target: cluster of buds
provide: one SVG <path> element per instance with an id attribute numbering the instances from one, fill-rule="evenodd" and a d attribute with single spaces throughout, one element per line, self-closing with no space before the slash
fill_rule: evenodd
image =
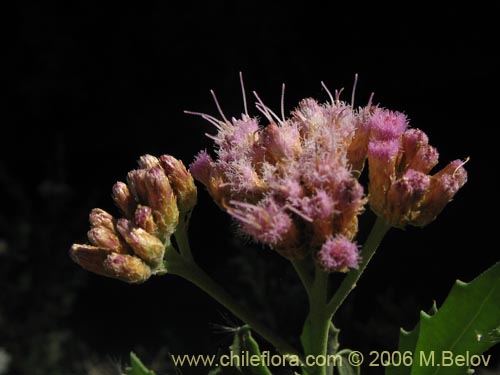
<path id="1" fill-rule="evenodd" d="M 404 114 L 376 108 L 370 119 L 370 127 L 371 131 L 368 149 L 368 157 L 370 181 L 369 185 L 370 203 L 372 210 L 385 219 L 389 225 L 402 228 L 407 225 L 424 226 L 433 221 L 458 191 L 467 182 L 467 173 L 463 166 L 465 162 L 458 160 L 453 161 L 436 174 L 429 175 L 430 171 L 438 164 L 438 151 L 429 144 L 427 135 L 419 129 L 408 129 L 408 122 Z"/>
<path id="2" fill-rule="evenodd" d="M 97 208 L 92 210 L 89 217 L 91 228 L 87 236 L 90 244 L 75 244 L 71 247 L 70 254 L 73 260 L 86 270 L 105 276 L 115 278 L 130 283 L 141 283 L 148 279 L 152 274 L 165 272 L 163 260 L 166 247 L 170 245 L 170 239 L 177 227 L 180 217 L 182 221 L 196 203 L 197 191 L 192 177 L 182 162 L 168 155 L 164 155 L 158 158 L 150 155 L 144 155 L 138 160 L 139 168 L 128 173 L 127 183 L 117 182 L 113 187 L 112 196 L 115 203 L 123 214 L 122 218 L 116 219 L 104 210 Z"/>
<path id="3" fill-rule="evenodd" d="M 222 119 L 194 112 L 215 125 L 218 134 L 208 136 L 215 141 L 216 159 L 204 150 L 199 153 L 189 168 L 193 176 L 204 185 L 218 206 L 230 214 L 236 221 L 242 233 L 258 242 L 268 246 L 287 258 L 302 258 L 310 254 L 318 265 L 328 272 L 345 272 L 358 266 L 360 258 L 354 238 L 358 229 L 358 217 L 368 200 L 373 210 L 389 224 L 400 228 L 407 224 L 425 225 L 433 219 L 466 181 L 466 173 L 460 161 L 454 161 L 434 176 L 427 175 L 437 162 L 437 151 L 430 146 L 424 133 L 416 129 L 409 129 L 405 115 L 369 105 L 357 109 L 339 99 L 338 94 L 327 103 L 321 104 L 313 99 L 303 99 L 287 119 L 282 109 L 280 118 L 255 95 L 257 99 L 256 106 L 267 122 L 262 126 L 258 118 L 249 116 L 246 109 L 241 118 L 228 120 L 215 99 Z M 358 180 L 367 158 L 369 163 L 369 194 L 367 198 Z"/>

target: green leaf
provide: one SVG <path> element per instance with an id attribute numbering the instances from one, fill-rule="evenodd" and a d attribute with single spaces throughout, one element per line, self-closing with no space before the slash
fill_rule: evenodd
<path id="1" fill-rule="evenodd" d="M 340 357 L 341 355 L 341 361 L 338 361 L 336 367 L 337 371 L 339 375 L 360 375 L 360 366 L 355 366 L 351 365 L 349 360 L 349 356 L 352 351 L 348 349 L 344 349 L 337 353 Z"/>
<path id="2" fill-rule="evenodd" d="M 417 324 L 415 328 L 411 331 L 407 331 L 403 329 L 400 330 L 399 343 L 398 352 L 402 355 L 407 352 L 411 353 L 411 357 L 413 358 L 413 354 L 415 351 L 420 330 L 420 324 Z M 387 375 L 411 375 L 412 362 L 408 362 L 407 365 L 402 364 L 398 366 L 391 365 L 386 368 L 385 373 Z"/>
<path id="3" fill-rule="evenodd" d="M 340 331 L 341 330 L 335 327 L 335 326 L 331 321 L 328 334 L 328 339 L 327 350 L 328 354 L 333 354 L 337 353 L 339 346 L 339 342 L 338 338 Z"/>
<path id="4" fill-rule="evenodd" d="M 262 358 L 260 349 L 258 344 L 252 336 L 251 331 L 249 326 L 243 326 L 238 328 L 235 334 L 232 345 L 230 345 L 230 351 L 239 356 L 248 352 L 248 357 L 260 358 L 259 362 L 255 367 L 247 363 L 246 366 L 237 367 L 244 375 L 272 375 L 269 369 L 266 367 Z"/>
<path id="5" fill-rule="evenodd" d="M 446 300 L 436 314 L 432 317 L 422 311 L 418 339 L 416 346 L 411 375 L 466 375 L 471 365 L 482 365 L 487 366 L 489 356 L 481 354 L 494 345 L 499 342 L 500 318 L 500 261 L 468 284 L 457 281 Z M 407 344 L 413 345 L 415 336 L 408 338 Z M 396 372 L 393 374 L 404 374 L 404 372 Z M 470 358 L 474 358 L 475 362 L 470 362 Z"/>
<path id="6" fill-rule="evenodd" d="M 420 323 L 418 323 L 412 331 L 407 331 L 403 329 L 400 330 L 399 342 L 398 351 L 404 359 L 399 366 L 388 366 L 385 371 L 386 375 L 410 375 L 411 373 L 412 361 L 406 359 L 406 356 L 413 358 L 413 354 L 415 351 L 420 331 Z M 435 300 L 429 312 L 429 315 L 433 315 L 437 313 L 437 308 Z"/>
<path id="7" fill-rule="evenodd" d="M 333 355 L 337 353 L 339 346 L 339 342 L 338 338 L 340 331 L 340 329 L 336 328 L 332 321 L 330 323 L 329 331 L 328 333 L 327 354 L 329 355 Z M 334 370 L 334 366 L 327 366 L 326 369 L 326 375 L 333 375 Z"/>
<path id="8" fill-rule="evenodd" d="M 415 328 L 411 331 L 407 331 L 403 329 L 400 330 L 399 343 L 398 350 L 402 355 L 407 352 L 411 352 L 412 359 L 416 347 L 420 331 L 420 323 L 418 323 Z M 410 362 L 407 366 L 403 365 L 397 366 L 393 366 L 391 365 L 386 368 L 385 375 L 410 375 L 412 366 Z M 433 314 L 435 311 L 433 308 Z"/>
<path id="9" fill-rule="evenodd" d="M 135 353 L 131 352 L 130 355 L 130 367 L 127 367 L 126 370 L 125 375 L 154 375 L 156 374 L 152 371 L 147 369 L 147 368 L 135 354 Z"/>

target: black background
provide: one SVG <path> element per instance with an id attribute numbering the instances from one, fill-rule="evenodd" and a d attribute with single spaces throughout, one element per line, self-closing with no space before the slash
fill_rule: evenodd
<path id="1" fill-rule="evenodd" d="M 469 181 L 437 221 L 423 229 L 393 230 L 337 319 L 345 344 L 362 351 L 396 348 L 398 327 L 411 328 L 417 321 L 418 311 L 442 302 L 456 278 L 468 281 L 498 259 L 496 212 L 498 208 L 496 178 L 498 109 L 497 8 L 474 4 L 449 6 L 358 4 L 335 2 L 301 2 L 296 5 L 286 2 L 143 2 L 132 5 L 79 1 L 71 2 L 20 2 L 9 16 L 10 36 L 3 59 L 7 108 L 2 121 L 0 173 L 1 212 L 0 233 L 5 251 L 0 252 L 2 292 L 0 328 L 4 324 L 0 345 L 15 355 L 13 368 L 54 330 L 70 332 L 72 338 L 64 343 L 59 368 L 71 368 L 81 350 L 94 358 L 125 357 L 130 349 L 142 351 L 146 360 L 154 357 L 161 346 L 174 353 L 215 353 L 229 344 L 230 336 L 215 332 L 214 324 L 227 325 L 236 322 L 224 309 L 183 280 L 170 276 L 155 278 L 140 286 L 131 286 L 85 273 L 70 261 L 66 253 L 72 242 L 85 241 L 88 210 L 98 206 L 116 213 L 109 197 L 111 185 L 126 175 L 140 155 L 169 153 L 190 164 L 195 153 L 211 144 L 203 133 L 215 131 L 207 122 L 182 112 L 187 109 L 217 114 L 208 90 L 214 89 L 227 116 L 238 116 L 243 110 L 238 75 L 243 70 L 248 98 L 254 89 L 271 108 L 279 109 L 281 83 L 286 82 L 286 110 L 291 110 L 303 97 L 328 98 L 319 81 L 323 81 L 332 89 L 345 87 L 348 100 L 355 72 L 360 76 L 356 97 L 357 104 L 364 104 L 373 90 L 380 105 L 407 113 L 413 126 L 423 129 L 440 152 L 441 166 L 453 159 L 469 157 Z M 288 264 L 270 251 L 256 247 L 247 248 L 231 235 L 231 222 L 210 200 L 209 195 L 200 188 L 200 203 L 194 214 L 191 231 L 195 255 L 205 269 L 243 301 L 256 299 L 253 289 L 260 288 L 276 318 L 274 324 L 263 307 L 260 314 L 289 337 L 297 336 L 306 310 L 305 299 Z M 241 274 L 248 265 L 259 268 L 254 284 L 245 283 Z M 373 218 L 369 212 L 360 232 L 361 239 Z M 72 296 L 60 311 L 52 312 L 67 296 Z"/>

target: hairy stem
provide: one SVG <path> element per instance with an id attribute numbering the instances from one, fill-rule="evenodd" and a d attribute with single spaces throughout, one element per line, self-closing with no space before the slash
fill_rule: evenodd
<path id="1" fill-rule="evenodd" d="M 326 310 L 327 295 L 328 289 L 328 274 L 316 266 L 315 274 L 315 278 L 311 288 L 309 299 L 310 309 L 309 314 L 306 320 L 301 338 L 306 356 L 306 365 L 313 364 L 305 370 L 308 375 L 326 375 L 326 367 L 316 365 L 312 362 L 307 364 L 307 358 L 309 357 L 314 361 L 318 358 L 327 354 L 328 334 L 330 325 L 331 317 Z"/>

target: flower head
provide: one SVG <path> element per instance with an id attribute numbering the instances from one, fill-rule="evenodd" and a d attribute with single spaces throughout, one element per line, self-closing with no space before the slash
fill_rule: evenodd
<path id="1" fill-rule="evenodd" d="M 404 132 L 408 126 L 408 122 L 406 117 L 404 114 L 380 108 L 376 108 L 371 115 L 369 125 L 371 132 L 371 140 L 388 141 L 399 138 Z"/>
<path id="2" fill-rule="evenodd" d="M 221 119 L 195 112 L 215 126 L 216 134 L 208 136 L 215 142 L 213 157 L 206 151 L 201 151 L 190 166 L 193 176 L 206 187 L 215 202 L 235 219 L 241 231 L 256 241 L 267 245 L 285 257 L 304 257 L 310 252 L 322 268 L 329 271 L 345 271 L 357 265 L 358 253 L 353 241 L 358 229 L 358 217 L 368 200 L 358 179 L 367 159 L 369 166 L 369 202 L 372 209 L 392 226 L 425 225 L 436 217 L 446 204 L 466 181 L 466 173 L 459 161 L 433 176 L 428 174 L 438 162 L 438 151 L 429 145 L 427 136 L 419 129 L 409 129 L 408 117 L 402 113 L 371 105 L 371 98 L 367 106 L 358 109 L 340 100 L 338 95 L 328 103 L 322 103 L 310 98 L 302 100 L 287 119 L 281 107 L 281 116 L 276 115 L 255 93 L 257 100 L 256 106 L 263 118 L 249 117 L 245 101 L 245 113 L 238 119 L 227 119 L 214 96 Z"/>
<path id="3" fill-rule="evenodd" d="M 318 252 L 316 258 L 318 264 L 325 272 L 332 272 L 336 271 L 341 272 L 346 272 L 351 268 L 358 268 L 358 265 L 360 258 L 357 245 L 342 235 L 334 237 L 329 237 Z"/>
<path id="4" fill-rule="evenodd" d="M 366 202 L 362 187 L 352 172 L 347 150 L 353 141 L 358 124 L 365 124 L 365 115 L 361 118 L 360 112 L 340 100 L 322 105 L 313 99 L 303 99 L 289 118 L 279 117 L 257 97 L 257 107 L 263 115 L 265 123 L 244 114 L 241 118 L 228 121 L 221 112 L 222 120 L 206 115 L 201 115 L 216 126 L 217 134 L 210 136 L 215 142 L 215 158 L 204 151 L 200 152 L 190 167 L 193 176 L 205 186 L 217 204 L 234 218 L 242 232 L 256 241 L 266 245 L 287 258 L 304 257 L 312 248 L 314 253 L 331 237 L 340 234 L 350 238 L 354 237 L 357 231 L 357 217 Z"/>
<path id="5" fill-rule="evenodd" d="M 292 245 L 297 242 L 297 229 L 290 215 L 283 206 L 281 206 L 272 199 L 260 200 L 259 205 L 253 205 L 248 203 L 233 201 L 229 202 L 231 206 L 227 208 L 228 213 L 241 223 L 241 230 L 255 239 L 260 242 L 272 246 L 278 247 L 283 247 L 287 245 Z"/>

